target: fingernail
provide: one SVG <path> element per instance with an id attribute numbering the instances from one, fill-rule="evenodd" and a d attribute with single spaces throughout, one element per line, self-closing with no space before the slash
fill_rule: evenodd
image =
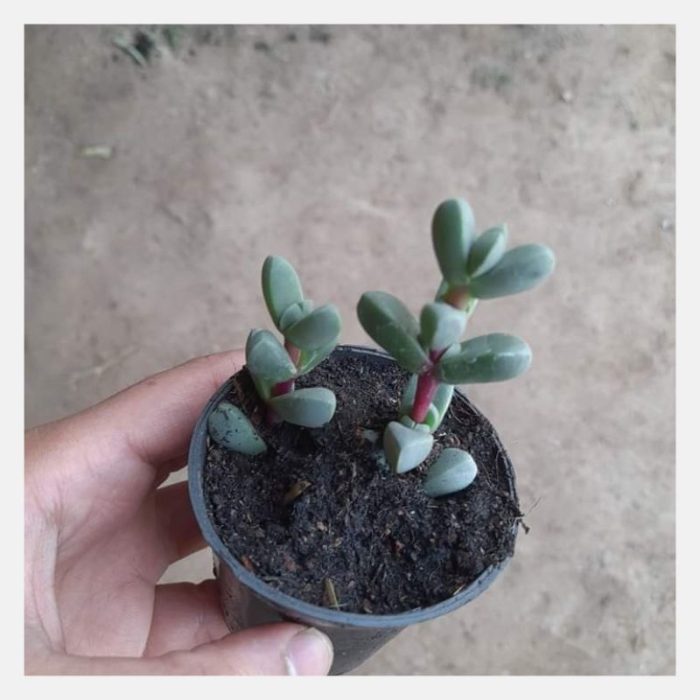
<path id="1" fill-rule="evenodd" d="M 313 628 L 308 628 L 297 633 L 288 643 L 284 657 L 288 675 L 326 675 L 331 667 L 333 656 L 333 648 L 330 639 L 324 634 Z"/>

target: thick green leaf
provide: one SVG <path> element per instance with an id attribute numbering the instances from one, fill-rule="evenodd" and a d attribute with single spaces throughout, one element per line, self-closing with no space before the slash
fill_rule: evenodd
<path id="1" fill-rule="evenodd" d="M 434 302 L 425 305 L 421 311 L 420 322 L 420 341 L 424 348 L 441 350 L 454 343 L 458 342 L 464 331 L 467 321 L 466 313 L 448 304 L 440 302 Z"/>
<path id="2" fill-rule="evenodd" d="M 442 419 L 451 403 L 455 390 L 454 385 L 448 384 L 440 384 L 436 392 L 432 402 L 439 412 Z"/>
<path id="3" fill-rule="evenodd" d="M 336 398 L 333 392 L 326 388 L 319 387 L 301 389 L 270 399 L 268 404 L 283 420 L 296 425 L 311 428 L 321 427 L 330 421 L 335 411 L 336 405 Z"/>
<path id="4" fill-rule="evenodd" d="M 336 340 L 340 334 L 341 324 L 340 316 L 335 306 L 328 304 L 313 310 L 296 322 L 286 328 L 284 333 L 287 340 L 300 349 L 313 351 L 321 348 Z"/>
<path id="5" fill-rule="evenodd" d="M 440 426 L 449 407 L 454 393 L 454 385 L 441 383 L 438 388 L 433 399 L 428 415 L 425 422 L 430 426 L 432 433 Z"/>
<path id="6" fill-rule="evenodd" d="M 275 325 L 279 328 L 282 315 L 290 305 L 304 301 L 303 293 L 299 277 L 290 263 L 280 256 L 269 256 L 264 262 L 262 270 L 262 286 L 264 298 L 269 312 Z"/>
<path id="7" fill-rule="evenodd" d="M 208 432 L 214 442 L 225 449 L 248 455 L 256 455 L 266 451 L 266 446 L 264 442 L 259 436 L 248 419 L 239 408 L 227 401 L 222 401 L 210 414 L 208 420 Z"/>
<path id="8" fill-rule="evenodd" d="M 310 300 L 304 300 L 304 301 L 290 305 L 282 314 L 277 325 L 280 331 L 284 333 L 287 328 L 307 315 L 313 308 L 313 302 Z"/>
<path id="9" fill-rule="evenodd" d="M 457 448 L 446 448 L 437 459 L 429 468 L 423 486 L 426 493 L 432 497 L 437 497 L 447 495 L 463 489 L 470 485 L 476 477 L 478 472 L 477 465 L 470 454 Z"/>
<path id="10" fill-rule="evenodd" d="M 399 365 L 410 372 L 419 372 L 430 360 L 418 341 L 419 325 L 416 319 L 399 299 L 387 293 L 375 291 L 364 293 L 358 302 L 357 311 L 360 322 L 370 337 L 396 359 Z"/>
<path id="11" fill-rule="evenodd" d="M 335 339 L 324 347 L 313 351 L 302 350 L 298 366 L 297 374 L 300 376 L 309 372 L 317 366 L 331 354 L 335 348 L 337 344 Z"/>
<path id="12" fill-rule="evenodd" d="M 499 333 L 495 333 L 474 338 L 462 343 L 457 351 L 451 351 L 443 356 L 435 368 L 435 376 L 442 382 L 453 384 L 494 382 L 510 379 L 519 375 L 529 367 L 531 360 L 531 351 L 526 342 L 515 336 Z"/>
<path id="13" fill-rule="evenodd" d="M 491 269 L 500 261 L 504 254 L 506 249 L 508 235 L 507 230 L 505 225 L 500 225 L 489 229 L 480 234 L 474 243 L 470 251 L 467 264 L 467 271 L 470 276 L 476 276 L 484 273 Z"/>
<path id="14" fill-rule="evenodd" d="M 536 244 L 530 244 L 510 249 L 492 269 L 482 275 L 472 278 L 469 284 L 469 291 L 476 298 L 494 298 L 513 294 L 524 291 L 533 287 L 546 278 L 554 270 L 555 260 L 553 252 L 548 247 Z"/>
<path id="15" fill-rule="evenodd" d="M 466 266 L 469 252 L 474 236 L 475 222 L 473 212 L 466 201 L 459 199 L 450 199 L 440 204 L 436 210 L 432 222 L 432 238 L 435 254 L 441 271 L 445 280 L 451 284 L 457 285 L 466 283 L 467 279 Z"/>
<path id="16" fill-rule="evenodd" d="M 383 438 L 384 452 L 388 463 L 396 473 L 403 473 L 420 465 L 430 453 L 433 443 L 433 438 L 430 433 L 408 427 L 396 421 L 392 421 L 386 427 Z"/>
<path id="17" fill-rule="evenodd" d="M 248 337 L 246 345 L 246 364 L 251 374 L 273 383 L 285 381 L 295 376 L 296 368 L 285 349 L 274 335 L 266 330 L 252 330 Z"/>

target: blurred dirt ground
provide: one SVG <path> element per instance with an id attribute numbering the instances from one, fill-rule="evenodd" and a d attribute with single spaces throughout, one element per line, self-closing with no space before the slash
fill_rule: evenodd
<path id="1" fill-rule="evenodd" d="M 299 268 L 310 298 L 337 303 L 345 320 L 343 342 L 368 343 L 353 313 L 357 298 L 365 289 L 391 290 L 417 311 L 435 288 L 438 273 L 430 248 L 429 223 L 435 205 L 449 195 L 472 201 L 480 228 L 506 221 L 513 245 L 542 241 L 557 251 L 558 269 L 548 284 L 523 295 L 481 304 L 471 323 L 472 334 L 501 330 L 524 336 L 534 349 L 533 368 L 513 383 L 470 387 L 469 394 L 496 426 L 516 465 L 529 534 L 521 534 L 515 559 L 490 591 L 454 615 L 404 631 L 356 674 L 667 674 L 675 672 L 674 611 L 675 35 L 670 26 L 459 26 L 73 27 L 29 27 L 26 32 L 26 422 L 30 426 L 74 412 L 157 370 L 201 354 L 242 345 L 250 327 L 267 324 L 259 283 L 259 268 L 267 253 L 283 254 Z M 202 553 L 177 564 L 166 577 L 198 580 L 210 574 L 209 554 Z"/>

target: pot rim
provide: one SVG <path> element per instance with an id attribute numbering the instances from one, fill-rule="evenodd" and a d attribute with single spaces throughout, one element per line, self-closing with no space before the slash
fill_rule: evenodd
<path id="1" fill-rule="evenodd" d="M 196 519 L 205 540 L 217 557 L 231 569 L 237 579 L 273 607 L 286 613 L 316 620 L 330 625 L 369 628 L 403 627 L 416 623 L 427 621 L 451 612 L 474 599 L 491 584 L 499 572 L 503 570 L 511 557 L 487 568 L 472 583 L 457 594 L 432 606 L 391 614 L 371 614 L 348 612 L 320 606 L 296 598 L 266 583 L 244 567 L 222 541 L 206 511 L 202 474 L 207 454 L 208 433 L 207 424 L 209 414 L 229 392 L 233 382 L 234 374 L 212 395 L 199 417 L 192 434 L 188 457 L 188 483 L 190 499 Z M 359 352 L 385 358 L 395 362 L 388 354 L 370 347 L 354 345 L 338 345 L 334 353 L 339 349 L 351 352 Z M 510 465 L 509 475 L 509 492 L 516 498 L 515 475 L 511 461 L 494 429 L 493 437 Z M 457 388 L 454 393 L 463 399 L 483 419 L 490 425 L 488 419 Z M 517 535 L 518 523 L 514 522 L 513 531 Z"/>

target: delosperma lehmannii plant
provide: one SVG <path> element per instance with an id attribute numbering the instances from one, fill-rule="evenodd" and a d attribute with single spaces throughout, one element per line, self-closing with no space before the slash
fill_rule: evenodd
<path id="1" fill-rule="evenodd" d="M 477 236 L 473 212 L 465 200 L 449 199 L 439 205 L 432 219 L 432 243 L 442 277 L 434 300 L 424 305 L 417 319 L 397 297 L 382 291 L 365 292 L 358 302 L 357 313 L 364 330 L 410 374 L 400 402 L 398 419 L 387 423 L 383 438 L 384 455 L 391 469 L 400 475 L 419 466 L 432 452 L 433 435 L 442 422 L 451 404 L 455 385 L 501 381 L 517 377 L 529 367 L 532 353 L 526 342 L 514 335 L 494 333 L 460 341 L 479 299 L 495 298 L 529 290 L 547 277 L 554 268 L 554 255 L 548 247 L 535 244 L 523 245 L 507 250 L 507 231 L 504 225 L 492 227 Z M 263 296 L 274 324 L 283 337 L 283 343 L 269 330 L 252 329 L 246 344 L 246 365 L 260 399 L 265 403 L 269 425 L 284 421 L 307 428 L 318 428 L 330 422 L 337 406 L 334 392 L 322 387 L 295 389 L 295 381 L 327 358 L 336 346 L 342 324 L 337 309 L 329 304 L 318 307 L 304 297 L 299 277 L 289 262 L 273 255 L 265 260 L 262 271 Z M 264 452 L 267 447 L 243 412 L 228 401 L 222 401 L 209 416 L 209 433 L 217 445 L 252 456 Z M 466 488 L 477 476 L 477 465 L 472 456 L 462 449 L 446 448 L 429 468 L 422 486 L 429 496 L 438 497 Z"/>
<path id="2" fill-rule="evenodd" d="M 531 350 L 525 341 L 513 335 L 494 333 L 459 342 L 478 300 L 509 295 L 530 289 L 546 278 L 554 269 L 554 254 L 545 246 L 533 244 L 518 246 L 506 252 L 507 234 L 505 226 L 491 228 L 476 236 L 474 215 L 466 201 L 452 198 L 439 205 L 432 219 L 433 247 L 443 278 L 434 301 L 424 305 L 418 320 L 399 299 L 385 292 L 374 291 L 363 293 L 356 310 L 364 330 L 411 375 L 400 403 L 398 421 L 390 421 L 385 430 L 383 443 L 386 459 L 394 472 L 403 473 L 420 465 L 431 452 L 434 433 L 441 423 L 451 403 L 455 385 L 507 380 L 519 376 L 531 363 Z M 444 495 L 465 488 L 476 477 L 476 466 L 471 456 L 463 450 L 446 449 L 428 471 L 423 487 L 430 496 Z"/>
<path id="3" fill-rule="evenodd" d="M 265 260 L 262 270 L 262 289 L 267 308 L 274 324 L 284 338 L 283 344 L 271 331 L 258 329 L 251 330 L 246 343 L 246 365 L 259 396 L 266 404 L 268 422 L 273 424 L 282 421 L 309 428 L 321 427 L 330 421 L 335 412 L 336 400 L 334 393 L 327 388 L 319 387 L 295 389 L 295 380 L 309 372 L 327 357 L 336 347 L 341 328 L 341 321 L 337 309 L 331 304 L 315 307 L 312 301 L 304 297 L 299 277 L 290 263 L 280 256 L 270 256 Z M 221 402 L 209 416 L 209 433 L 213 440 L 225 448 L 253 456 L 266 450 L 266 446 L 242 411 L 229 402 Z"/>

